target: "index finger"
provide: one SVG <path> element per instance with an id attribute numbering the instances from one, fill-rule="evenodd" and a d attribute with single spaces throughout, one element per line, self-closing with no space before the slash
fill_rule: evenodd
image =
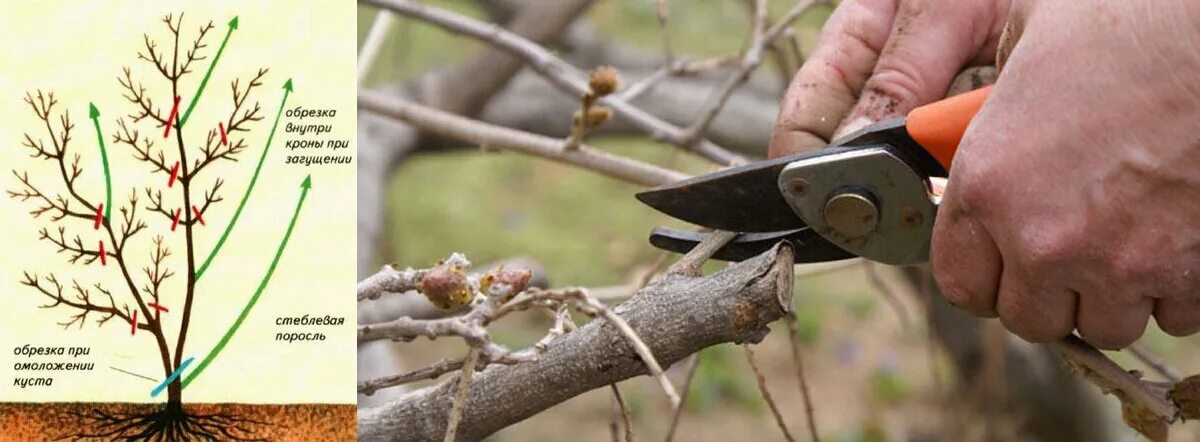
<path id="1" fill-rule="evenodd" d="M 834 11 L 823 30 L 814 53 L 794 77 L 782 103 L 769 150 L 770 157 L 777 157 L 825 145 L 831 137 L 843 118 L 855 104 L 867 79 L 872 72 L 881 51 L 887 42 L 898 7 L 897 0 L 846 0 Z"/>

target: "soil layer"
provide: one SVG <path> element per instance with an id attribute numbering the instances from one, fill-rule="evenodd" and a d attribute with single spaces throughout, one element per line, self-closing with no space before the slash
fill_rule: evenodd
<path id="1" fill-rule="evenodd" d="M 352 404 L 232 404 L 184 403 L 184 409 L 190 414 L 221 414 L 256 423 L 242 425 L 252 438 L 273 441 L 355 441 L 356 406 Z M 78 415 L 102 412 L 112 415 L 126 415 L 152 412 L 162 407 L 160 404 L 112 403 L 0 403 L 0 440 L 12 441 L 74 440 L 74 435 L 90 432 Z"/>

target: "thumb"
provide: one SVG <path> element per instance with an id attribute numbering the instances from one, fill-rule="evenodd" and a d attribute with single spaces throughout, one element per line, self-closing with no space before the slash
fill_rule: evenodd
<path id="1" fill-rule="evenodd" d="M 973 0 L 947 3 L 935 8 L 921 2 L 908 2 L 902 5 L 888 41 L 872 74 L 865 84 L 859 101 L 847 116 L 835 135 L 840 136 L 881 120 L 902 116 L 918 106 L 938 100 L 945 95 L 954 77 L 966 67 L 973 65 L 990 64 L 993 58 L 992 52 L 1009 8 L 1007 5 L 983 6 Z"/>

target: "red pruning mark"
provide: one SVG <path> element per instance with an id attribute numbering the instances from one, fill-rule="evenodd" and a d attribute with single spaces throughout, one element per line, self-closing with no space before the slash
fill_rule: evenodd
<path id="1" fill-rule="evenodd" d="M 172 168 L 170 174 L 169 182 L 168 183 L 168 187 L 172 187 L 178 176 L 180 166 L 180 162 L 177 161 Z"/>
<path id="2" fill-rule="evenodd" d="M 171 228 L 171 231 L 175 231 L 178 225 L 181 213 L 182 208 L 177 208 L 174 214 L 173 221 Z"/>
<path id="3" fill-rule="evenodd" d="M 167 308 L 159 304 L 152 302 L 151 302 L 146 305 L 160 312 L 168 312 Z"/>
<path id="4" fill-rule="evenodd" d="M 94 230 L 98 230 L 102 224 L 103 220 L 103 212 L 104 204 L 100 203 L 97 208 L 94 220 Z"/>
<path id="5" fill-rule="evenodd" d="M 180 96 L 176 95 L 174 99 L 174 104 L 171 112 L 166 122 L 164 133 L 164 138 L 168 138 L 172 122 L 177 120 L 178 114 L 178 109 L 180 102 Z"/>
<path id="6" fill-rule="evenodd" d="M 197 221 L 199 221 L 201 225 L 205 225 L 205 221 L 202 217 L 202 213 L 199 209 L 198 210 L 194 204 L 192 207 L 194 215 Z"/>
<path id="7" fill-rule="evenodd" d="M 227 136 L 227 135 L 222 123 L 219 122 L 218 125 L 220 130 L 221 140 L 221 144 L 224 145 L 228 145 Z"/>
<path id="8" fill-rule="evenodd" d="M 137 329 L 138 312 L 137 310 L 133 310 L 132 318 L 131 323 L 131 336 L 135 334 Z"/>
<path id="9" fill-rule="evenodd" d="M 106 266 L 107 259 L 106 258 L 106 251 L 105 246 L 103 240 L 99 241 L 99 249 L 98 253 L 102 266 Z"/>

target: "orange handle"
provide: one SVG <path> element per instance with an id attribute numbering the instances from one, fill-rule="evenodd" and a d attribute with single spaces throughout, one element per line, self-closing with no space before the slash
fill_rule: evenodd
<path id="1" fill-rule="evenodd" d="M 909 136 L 922 146 L 928 152 L 948 171 L 965 130 L 984 102 L 992 87 L 988 86 L 916 108 L 909 113 L 906 120 L 906 126 Z"/>

